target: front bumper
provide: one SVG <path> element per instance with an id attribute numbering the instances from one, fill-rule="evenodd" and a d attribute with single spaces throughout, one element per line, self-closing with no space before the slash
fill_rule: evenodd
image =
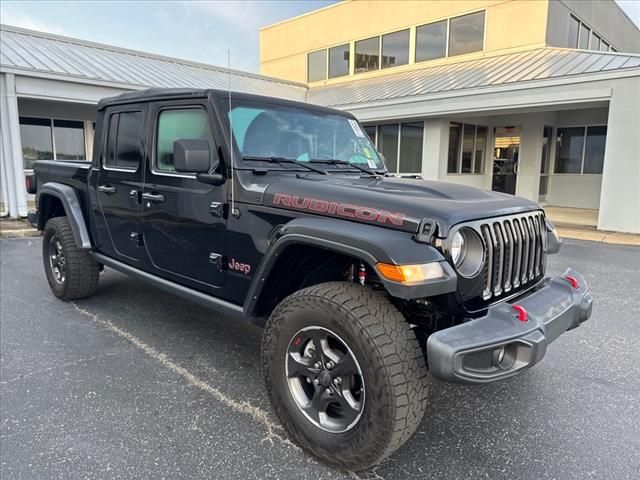
<path id="1" fill-rule="evenodd" d="M 545 281 L 542 287 L 525 296 L 490 307 L 485 316 L 432 334 L 427 340 L 427 353 L 429 369 L 433 376 L 443 381 L 466 384 L 486 383 L 514 376 L 539 362 L 544 357 L 548 345 L 566 331 L 578 326 L 592 315 L 592 300 L 584 276 L 568 268 L 563 275 Z M 577 280 L 577 289 L 572 285 L 567 276 Z"/>

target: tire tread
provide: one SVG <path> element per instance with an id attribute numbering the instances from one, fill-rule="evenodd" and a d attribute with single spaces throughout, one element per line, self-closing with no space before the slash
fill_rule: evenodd
<path id="1" fill-rule="evenodd" d="M 389 429 L 376 439 L 377 447 L 355 453 L 346 448 L 342 450 L 339 459 L 332 459 L 328 452 L 316 445 L 302 445 L 313 454 L 334 466 L 359 470 L 375 465 L 387 457 L 408 440 L 418 427 L 426 411 L 427 389 L 427 369 L 422 351 L 409 324 L 385 294 L 356 284 L 344 282 L 330 282 L 312 286 L 294 293 L 281 302 L 273 312 L 263 334 L 263 367 L 270 397 L 273 398 L 267 373 L 270 367 L 267 353 L 273 346 L 273 338 L 279 323 L 283 321 L 289 312 L 306 304 L 320 306 L 328 301 L 342 310 L 354 324 L 350 327 L 367 338 L 371 348 L 375 349 L 390 386 L 391 395 L 382 401 L 386 414 L 392 417 Z M 278 405 L 274 405 L 284 424 L 297 440 L 301 440 L 300 435 L 296 435 L 295 427 L 281 413 Z"/>
<path id="2" fill-rule="evenodd" d="M 43 256 L 44 266 L 48 281 L 54 294 L 63 300 L 68 301 L 87 297 L 92 295 L 98 287 L 99 275 L 98 264 L 88 251 L 77 247 L 71 226 L 67 217 L 55 217 L 48 220 L 44 230 L 43 239 Z M 48 267 L 47 250 L 47 244 L 52 233 L 57 236 L 62 244 L 66 263 L 66 278 L 64 284 L 61 288 L 52 277 Z"/>

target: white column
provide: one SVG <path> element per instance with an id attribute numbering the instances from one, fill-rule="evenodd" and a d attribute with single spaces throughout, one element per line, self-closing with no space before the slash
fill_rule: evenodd
<path id="1" fill-rule="evenodd" d="M 0 123 L 0 203 L 2 204 L 0 207 L 0 217 L 5 217 L 9 215 L 9 206 L 10 202 L 7 179 L 7 170 L 5 165 L 4 144 L 4 135 L 1 120 Z"/>
<path id="2" fill-rule="evenodd" d="M 598 229 L 626 232 L 640 233 L 640 80 L 637 76 L 630 78 L 617 80 L 613 89 L 609 109 L 608 120 L 598 222 Z"/>
<path id="3" fill-rule="evenodd" d="M 521 142 L 519 156 L 519 171 L 517 181 L 517 186 L 516 195 L 538 202 L 539 192 L 540 173 L 542 153 L 542 146 L 544 127 L 544 118 L 540 115 L 533 114 L 526 117 L 522 124 L 521 135 Z"/>
<path id="4" fill-rule="evenodd" d="M 1 154 L 3 180 L 2 185 L 4 192 L 6 187 L 6 192 L 5 196 L 8 204 L 9 214 L 12 218 L 25 217 L 27 213 L 27 197 L 24 178 L 22 152 L 20 137 L 18 109 L 14 75 L 8 73 L 0 76 L 1 97 L 0 102 L 0 123 L 2 156 Z"/>
<path id="5" fill-rule="evenodd" d="M 424 178 L 428 180 L 439 180 L 442 167 L 446 173 L 446 167 L 448 147 L 449 121 L 445 119 L 427 119 L 424 123 L 424 131 L 422 161 L 422 169 L 421 173 Z"/>

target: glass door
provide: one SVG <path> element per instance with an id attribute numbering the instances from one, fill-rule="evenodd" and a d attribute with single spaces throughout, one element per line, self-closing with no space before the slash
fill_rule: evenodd
<path id="1" fill-rule="evenodd" d="M 520 127 L 494 127 L 494 152 L 493 167 L 492 190 L 515 195 L 519 162 L 520 134 Z"/>

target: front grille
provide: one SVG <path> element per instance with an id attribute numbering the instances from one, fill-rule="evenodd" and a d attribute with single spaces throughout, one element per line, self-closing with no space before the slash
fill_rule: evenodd
<path id="1" fill-rule="evenodd" d="M 485 254 L 485 262 L 482 273 L 484 285 L 482 297 L 485 301 L 501 296 L 537 280 L 544 275 L 546 255 L 546 233 L 544 217 L 540 211 L 528 213 L 479 222 L 476 227 L 483 239 Z"/>

